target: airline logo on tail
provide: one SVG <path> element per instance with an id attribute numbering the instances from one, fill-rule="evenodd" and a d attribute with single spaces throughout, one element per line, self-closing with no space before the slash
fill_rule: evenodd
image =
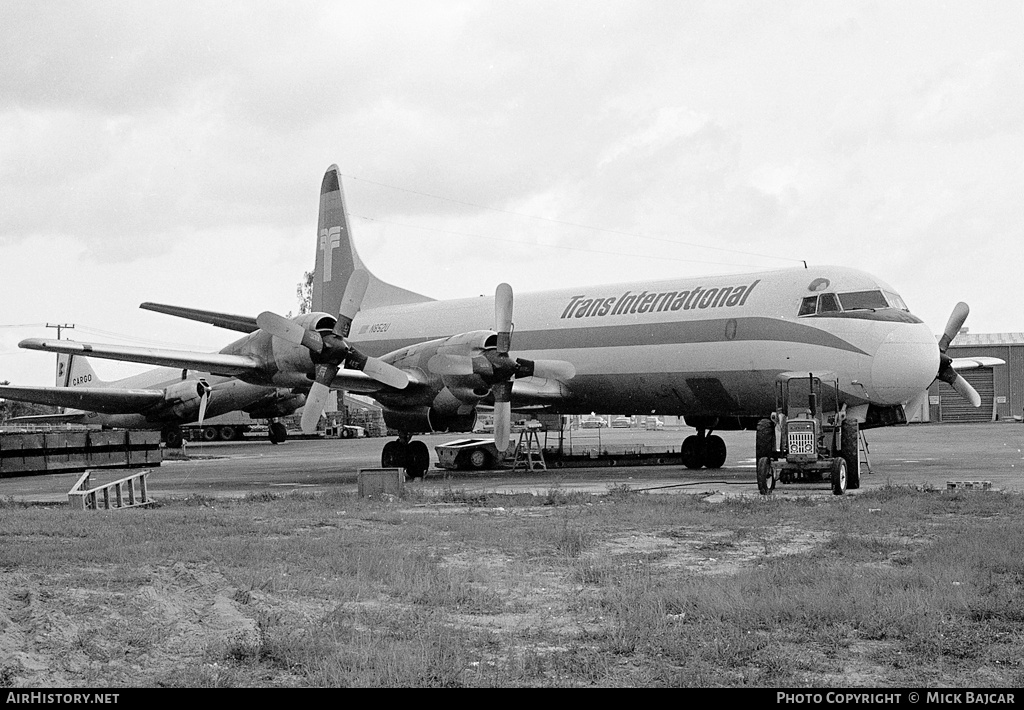
<path id="1" fill-rule="evenodd" d="M 336 247 L 340 246 L 341 238 L 341 226 L 335 226 L 328 229 L 321 230 L 320 235 L 320 248 L 324 253 L 324 262 L 323 281 L 328 282 L 332 281 L 333 265 L 333 252 Z"/>

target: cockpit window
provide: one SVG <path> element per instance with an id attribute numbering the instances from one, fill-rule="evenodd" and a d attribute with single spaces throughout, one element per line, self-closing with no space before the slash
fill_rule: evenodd
<path id="1" fill-rule="evenodd" d="M 817 301 L 818 296 L 814 295 L 814 296 L 803 297 L 798 315 L 799 316 L 813 315 L 816 311 Z"/>
<path id="2" fill-rule="evenodd" d="M 901 297 L 895 293 L 878 290 L 837 293 L 824 293 L 804 297 L 801 302 L 798 316 L 802 316 L 858 310 L 871 310 L 892 308 L 910 312 Z"/>
<path id="3" fill-rule="evenodd" d="M 871 310 L 890 307 L 885 297 L 881 291 L 874 290 L 872 291 L 863 291 L 844 293 L 839 295 L 839 297 L 843 310 L 849 311 L 850 310 L 867 309 Z"/>
<path id="4" fill-rule="evenodd" d="M 839 312 L 842 310 L 839 300 L 834 293 L 824 293 L 819 295 L 819 300 L 817 312 L 820 313 L 828 313 Z"/>
<path id="5" fill-rule="evenodd" d="M 884 294 L 888 302 L 891 307 L 909 312 L 909 309 L 899 295 L 891 292 L 885 292 Z"/>
<path id="6" fill-rule="evenodd" d="M 836 313 L 842 310 L 839 301 L 834 293 L 825 293 L 815 296 L 807 296 L 802 299 L 798 316 L 803 316 L 826 313 Z"/>

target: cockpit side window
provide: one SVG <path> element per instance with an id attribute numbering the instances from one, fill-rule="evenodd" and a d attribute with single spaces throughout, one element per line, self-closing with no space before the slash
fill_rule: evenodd
<path id="1" fill-rule="evenodd" d="M 821 293 L 823 294 L 807 296 L 802 299 L 799 312 L 797 317 L 828 313 L 837 313 L 843 310 L 835 293 Z"/>
<path id="2" fill-rule="evenodd" d="M 871 291 L 861 291 L 844 293 L 839 295 L 839 299 L 841 303 L 843 310 L 851 310 L 866 309 L 871 310 L 890 307 L 884 296 L 880 290 L 873 290 Z"/>
<path id="3" fill-rule="evenodd" d="M 802 300 L 798 316 L 812 315 L 816 312 L 817 302 L 817 295 L 804 297 Z"/>
<path id="4" fill-rule="evenodd" d="M 884 294 L 890 306 L 897 309 L 909 312 L 909 309 L 899 295 L 891 292 L 885 292 Z"/>
<path id="5" fill-rule="evenodd" d="M 835 293 L 824 293 L 819 295 L 818 313 L 829 313 L 840 312 L 843 310 Z"/>

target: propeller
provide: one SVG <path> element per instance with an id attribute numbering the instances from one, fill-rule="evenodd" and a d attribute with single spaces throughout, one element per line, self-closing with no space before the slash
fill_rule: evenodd
<path id="1" fill-rule="evenodd" d="M 495 289 L 495 330 L 497 334 L 495 357 L 492 361 L 496 376 L 511 372 L 506 378 L 493 384 L 491 390 L 494 400 L 494 429 L 495 445 L 499 452 L 504 452 L 507 448 L 511 432 L 511 405 L 512 381 L 518 369 L 518 363 L 511 360 L 509 352 L 511 346 L 513 294 L 510 284 L 502 283 Z"/>
<path id="2" fill-rule="evenodd" d="M 511 433 L 511 398 L 514 378 L 535 377 L 568 380 L 575 376 L 575 369 L 570 362 L 551 360 L 529 360 L 522 358 L 512 358 L 509 354 L 514 327 L 512 322 L 513 306 L 513 291 L 509 284 L 501 282 L 495 290 L 495 331 L 497 335 L 495 349 L 484 351 L 483 356 L 490 363 L 492 374 L 484 379 L 491 381 L 491 393 L 494 399 L 494 435 L 496 448 L 501 452 L 506 451 Z M 454 361 L 447 364 L 457 367 L 464 365 L 463 359 L 473 361 L 463 356 L 454 356 Z"/>
<path id="3" fill-rule="evenodd" d="M 954 369 L 952 358 L 947 355 L 946 351 L 954 337 L 959 333 L 969 313 L 969 306 L 963 302 L 958 302 L 948 320 L 938 344 L 940 353 L 939 369 L 936 378 L 952 386 L 957 393 L 977 408 L 981 403 L 981 397 L 974 387 Z"/>
<path id="4" fill-rule="evenodd" d="M 198 423 L 201 427 L 204 421 L 211 390 L 212 389 L 205 379 L 199 379 L 200 401 L 199 406 Z"/>
<path id="5" fill-rule="evenodd" d="M 494 440 L 496 448 L 502 452 L 506 451 L 511 431 L 511 397 L 514 378 L 535 377 L 565 381 L 572 379 L 576 373 L 575 367 L 569 362 L 557 360 L 530 360 L 510 357 L 512 332 L 513 292 L 510 284 L 502 283 L 495 290 L 495 323 L 496 343 L 494 349 L 485 349 L 476 356 L 444 352 L 433 355 L 428 361 L 427 367 L 433 374 L 445 376 L 466 376 L 477 375 L 490 386 L 490 392 L 494 399 Z"/>
<path id="6" fill-rule="evenodd" d="M 376 358 L 369 357 L 356 350 L 347 340 L 353 320 L 359 310 L 369 283 L 369 274 L 361 269 L 353 272 L 349 279 L 340 305 L 338 317 L 332 331 L 324 334 L 307 329 L 293 321 L 268 311 L 260 314 L 256 321 L 259 327 L 273 336 L 309 349 L 316 364 L 313 383 L 304 405 L 301 426 L 305 433 L 313 433 L 323 411 L 330 389 L 330 385 L 341 366 L 362 371 L 373 379 L 397 389 L 404 389 L 409 383 L 408 376 L 401 370 Z"/>

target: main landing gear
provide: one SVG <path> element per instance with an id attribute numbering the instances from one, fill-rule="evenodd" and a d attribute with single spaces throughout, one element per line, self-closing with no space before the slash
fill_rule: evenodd
<path id="1" fill-rule="evenodd" d="M 681 452 L 683 464 L 690 469 L 699 469 L 703 467 L 710 469 L 718 469 L 724 465 L 727 455 L 727 448 L 723 439 L 716 435 L 711 435 L 703 429 L 697 429 L 697 433 L 686 438 L 682 443 Z"/>
<path id="2" fill-rule="evenodd" d="M 396 441 L 387 442 L 382 450 L 381 465 L 385 468 L 405 468 L 407 479 L 423 478 L 430 465 L 430 456 L 428 447 L 423 441 L 411 441 L 411 434 L 401 433 Z"/>
<path id="3" fill-rule="evenodd" d="M 287 438 L 287 427 L 281 422 L 274 421 L 269 424 L 268 431 L 268 437 L 271 444 L 278 444 L 284 442 Z"/>
<path id="4" fill-rule="evenodd" d="M 181 448 L 184 438 L 183 432 L 179 426 L 175 425 L 166 425 L 162 431 L 162 436 L 167 448 Z"/>

